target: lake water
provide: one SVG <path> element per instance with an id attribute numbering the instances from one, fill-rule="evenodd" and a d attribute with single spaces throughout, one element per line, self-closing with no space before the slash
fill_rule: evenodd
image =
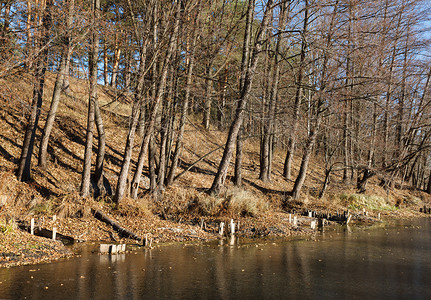
<path id="1" fill-rule="evenodd" d="M 83 248 L 81 257 L 42 265 L 0 269 L 0 299 L 232 299 L 425 299 L 431 297 L 431 222 L 429 218 L 407 222 L 403 222 L 378 228 L 354 228 L 339 227 L 320 233 L 316 233 L 315 237 L 305 240 L 257 240 L 229 241 L 192 245 L 173 245 L 160 247 L 150 250 L 137 249 L 131 253 L 110 256 L 93 254 L 90 247 Z"/>

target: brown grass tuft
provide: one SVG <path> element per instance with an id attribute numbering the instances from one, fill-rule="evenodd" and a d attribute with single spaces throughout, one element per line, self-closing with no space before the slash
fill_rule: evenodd
<path id="1" fill-rule="evenodd" d="M 269 210 L 269 206 L 268 202 L 264 199 L 255 195 L 255 194 L 250 191 L 239 188 L 234 188 L 227 192 L 228 206 L 229 211 L 235 214 L 246 216 L 255 216 L 266 212 Z"/>
<path id="2" fill-rule="evenodd" d="M 87 218 L 91 216 L 91 210 L 94 205 L 92 200 L 86 199 L 81 197 L 78 192 L 67 194 L 61 196 L 57 198 L 51 199 L 54 207 L 52 210 L 59 218 L 78 217 Z"/>

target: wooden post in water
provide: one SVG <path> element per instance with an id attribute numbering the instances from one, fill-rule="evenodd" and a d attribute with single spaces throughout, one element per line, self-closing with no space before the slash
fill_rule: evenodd
<path id="1" fill-rule="evenodd" d="M 52 240 L 56 240 L 56 234 L 57 228 L 55 227 L 53 227 L 52 236 Z"/>
<path id="2" fill-rule="evenodd" d="M 34 235 L 34 228 L 35 222 L 33 217 L 31 220 L 30 231 L 31 235 Z"/>
<path id="3" fill-rule="evenodd" d="M 293 221 L 293 226 L 297 226 L 297 216 L 294 216 Z"/>
<path id="4" fill-rule="evenodd" d="M 234 219 L 231 219 L 230 226 L 231 231 L 231 235 L 234 235 L 235 233 L 235 224 L 233 220 Z"/>
<path id="5" fill-rule="evenodd" d="M 117 252 L 117 245 L 112 244 L 111 246 L 110 244 L 110 248 L 109 250 L 110 254 L 116 254 Z"/>
<path id="6" fill-rule="evenodd" d="M 226 223 L 222 222 L 220 224 L 219 230 L 219 234 L 222 235 L 223 235 L 224 230 L 224 226 L 225 224 Z"/>
<path id="7" fill-rule="evenodd" d="M 311 229 L 313 229 L 313 231 L 316 227 L 316 221 L 314 220 L 310 222 L 312 223 L 310 225 Z"/>
<path id="8" fill-rule="evenodd" d="M 309 211 L 308 213 L 308 217 L 312 217 L 312 211 Z"/>
<path id="9" fill-rule="evenodd" d="M 109 253 L 110 245 L 108 244 L 100 244 L 99 249 L 100 253 Z"/>

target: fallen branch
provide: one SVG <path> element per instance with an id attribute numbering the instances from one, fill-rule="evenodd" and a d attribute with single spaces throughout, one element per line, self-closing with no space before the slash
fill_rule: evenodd
<path id="1" fill-rule="evenodd" d="M 92 209 L 92 213 L 96 219 L 105 223 L 111 226 L 119 235 L 121 237 L 133 239 L 138 241 L 142 241 L 142 238 L 137 235 L 134 233 L 126 229 L 114 221 L 112 220 L 100 211 Z"/>

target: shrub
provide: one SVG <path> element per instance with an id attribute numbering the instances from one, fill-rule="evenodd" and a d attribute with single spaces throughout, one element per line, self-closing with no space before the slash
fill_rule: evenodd
<path id="1" fill-rule="evenodd" d="M 374 195 L 352 194 L 346 194 L 344 193 L 340 195 L 340 199 L 343 203 L 346 206 L 350 209 L 357 209 L 366 208 L 374 210 L 395 210 L 396 207 L 389 205 L 383 197 L 378 196 Z"/>
<path id="2" fill-rule="evenodd" d="M 232 212 L 243 216 L 247 215 L 254 216 L 267 211 L 269 209 L 269 205 L 266 201 L 262 199 L 257 197 L 256 195 L 249 191 L 238 188 L 234 188 L 229 192 L 227 196 L 228 202 L 228 209 Z"/>

